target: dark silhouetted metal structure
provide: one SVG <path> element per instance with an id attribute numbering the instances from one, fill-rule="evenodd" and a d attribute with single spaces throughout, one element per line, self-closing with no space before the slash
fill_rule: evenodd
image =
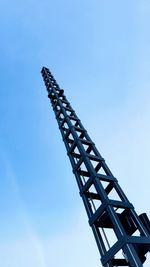
<path id="1" fill-rule="evenodd" d="M 43 67 L 41 72 L 48 92 L 48 96 L 51 102 L 58 124 L 72 167 L 74 175 L 75 175 L 82 199 L 89 219 L 89 223 L 93 231 L 95 238 L 101 257 L 101 262 L 104 267 L 122 266 L 141 267 L 146 259 L 146 254 L 150 249 L 150 222 L 146 214 L 144 213 L 138 216 L 134 209 L 133 205 L 130 203 L 125 194 L 119 185 L 117 180 L 113 175 L 83 126 L 64 94 L 64 90 L 60 88 L 48 68 Z"/>

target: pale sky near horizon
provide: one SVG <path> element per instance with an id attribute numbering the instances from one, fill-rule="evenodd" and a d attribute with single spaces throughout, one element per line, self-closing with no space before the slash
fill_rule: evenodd
<path id="1" fill-rule="evenodd" d="M 0 164 L 0 267 L 51 267 L 101 266 L 100 258 L 86 215 L 63 143 L 49 102 L 44 84 L 40 72 L 43 65 L 49 68 L 62 88 L 95 143 L 129 199 L 133 204 L 138 214 L 146 211 L 150 218 L 150 180 L 149 176 L 150 140 L 150 35 L 150 2 L 146 0 L 128 0 L 124 1 L 116 0 L 92 0 L 73 0 L 37 1 L 33 0 L 19 1 L 10 1 L 6 0 L 0 2 L 0 28 L 1 38 L 0 47 L 1 99 Z M 150 263 L 150 256 L 144 266 L 148 267 Z"/>

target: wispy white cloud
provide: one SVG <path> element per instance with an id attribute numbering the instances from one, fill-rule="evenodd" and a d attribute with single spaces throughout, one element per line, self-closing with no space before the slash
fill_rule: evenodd
<path id="1" fill-rule="evenodd" d="M 12 195 L 16 200 L 17 204 L 16 208 L 19 214 L 21 226 L 19 224 L 18 227 L 23 227 L 23 236 L 18 241 L 18 236 L 16 232 L 16 239 L 12 241 L 11 238 L 6 241 L 8 242 L 0 243 L 0 266 L 16 266 L 14 267 L 23 266 L 29 266 L 46 267 L 45 258 L 42 243 L 35 230 L 30 219 L 22 197 L 20 187 L 18 183 L 17 178 L 12 166 L 11 162 L 5 152 L 1 151 L 1 162 L 5 165 L 6 176 L 8 181 L 8 185 L 11 189 Z M 11 225 L 11 220 L 10 223 Z"/>
<path id="2" fill-rule="evenodd" d="M 85 219 L 85 214 L 80 210 L 75 214 L 73 219 L 68 222 L 68 226 L 64 229 L 62 229 L 62 234 L 59 230 L 59 234 L 52 237 L 50 236 L 45 237 L 41 242 L 33 232 L 29 232 L 29 236 L 25 238 L 20 240 L 16 240 L 2 244 L 0 242 L 0 265 L 7 267 L 27 267 L 43 267 L 48 266 L 59 267 L 57 266 L 73 267 L 86 265 L 88 267 L 92 265 L 96 266 L 100 265 L 100 258 L 98 252 L 91 230 L 88 225 Z M 42 258 L 44 253 L 44 259 Z"/>

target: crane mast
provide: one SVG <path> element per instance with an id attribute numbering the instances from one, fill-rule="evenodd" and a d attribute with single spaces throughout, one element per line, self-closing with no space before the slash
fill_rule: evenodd
<path id="1" fill-rule="evenodd" d="M 71 164 L 79 189 L 80 195 L 83 201 L 88 217 L 97 245 L 101 258 L 102 266 L 106 267 L 121 266 L 142 267 L 146 259 L 147 252 L 150 251 L 150 222 L 145 212 L 138 216 L 134 208 L 119 185 L 118 180 L 113 175 L 109 168 L 85 129 L 64 94 L 64 90 L 60 88 L 53 76 L 47 67 L 43 67 L 41 72 L 45 83 L 50 101 L 57 120 L 58 124 Z"/>

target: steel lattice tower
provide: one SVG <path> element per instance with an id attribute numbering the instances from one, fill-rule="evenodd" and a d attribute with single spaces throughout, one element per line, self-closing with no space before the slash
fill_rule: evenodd
<path id="1" fill-rule="evenodd" d="M 89 223 L 93 231 L 95 238 L 101 257 L 101 262 L 104 267 L 122 266 L 141 267 L 146 259 L 145 255 L 150 249 L 150 222 L 146 214 L 144 213 L 138 216 L 134 209 L 133 205 L 129 201 L 125 194 L 119 185 L 117 180 L 113 175 L 83 126 L 64 94 L 64 90 L 60 88 L 48 68 L 43 67 L 41 72 L 48 92 L 48 96 L 51 102 L 58 124 L 72 167 L 86 211 L 89 219 Z M 113 241 L 114 242 L 109 242 L 109 238 Z"/>

